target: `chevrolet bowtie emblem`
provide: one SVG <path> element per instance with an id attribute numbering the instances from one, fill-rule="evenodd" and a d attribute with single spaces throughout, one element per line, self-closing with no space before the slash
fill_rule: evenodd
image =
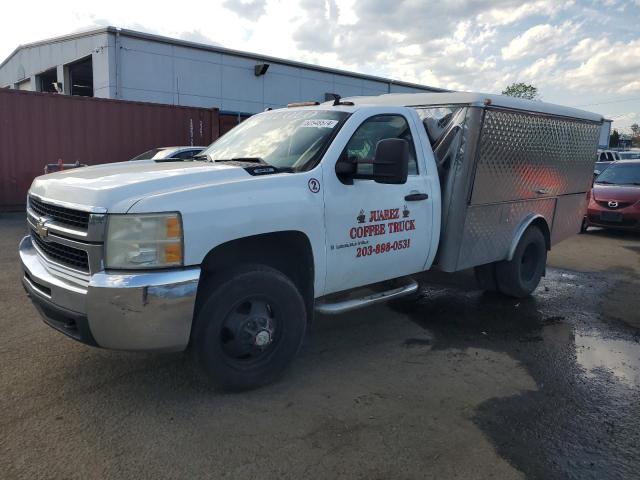
<path id="1" fill-rule="evenodd" d="M 48 228 L 46 225 L 46 221 L 44 220 L 38 220 L 36 226 L 36 232 L 38 236 L 44 239 L 48 236 Z"/>

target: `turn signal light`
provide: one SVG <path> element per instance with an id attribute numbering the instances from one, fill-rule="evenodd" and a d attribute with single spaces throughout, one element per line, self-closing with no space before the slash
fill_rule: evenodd
<path id="1" fill-rule="evenodd" d="M 175 263 L 182 262 L 182 249 L 180 243 L 173 243 L 164 245 L 164 259 L 166 263 Z"/>

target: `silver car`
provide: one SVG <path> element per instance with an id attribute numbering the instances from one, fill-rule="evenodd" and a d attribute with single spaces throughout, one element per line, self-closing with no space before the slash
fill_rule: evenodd
<path id="1" fill-rule="evenodd" d="M 161 147 L 149 150 L 131 159 L 132 161 L 139 160 L 165 160 L 190 159 L 206 148 L 202 146 L 174 146 L 170 147 Z"/>

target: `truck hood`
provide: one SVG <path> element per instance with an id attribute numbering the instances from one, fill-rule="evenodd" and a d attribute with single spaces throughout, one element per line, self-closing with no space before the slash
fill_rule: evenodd
<path id="1" fill-rule="evenodd" d="M 157 162 L 150 160 L 107 164 L 73 169 L 37 177 L 32 184 L 30 192 L 48 199 L 89 206 L 106 208 L 109 212 L 120 213 L 126 212 L 135 202 L 149 195 L 205 184 L 209 185 L 225 183 L 252 178 L 243 168 L 220 163 L 200 162 Z"/>

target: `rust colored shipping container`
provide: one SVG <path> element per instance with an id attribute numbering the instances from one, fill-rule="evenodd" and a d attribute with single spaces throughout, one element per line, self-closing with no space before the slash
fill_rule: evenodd
<path id="1" fill-rule="evenodd" d="M 45 164 L 56 163 L 61 159 L 66 164 L 78 163 L 90 165 L 128 160 L 149 149 L 162 146 L 183 145 L 208 145 L 218 137 L 220 125 L 218 109 L 209 109 L 136 102 L 0 89 L 0 211 L 21 208 L 25 203 L 27 191 L 33 179 L 42 174 Z"/>
<path id="2" fill-rule="evenodd" d="M 219 134 L 223 135 L 229 131 L 243 121 L 250 117 L 246 115 L 229 114 L 225 114 L 221 113 L 219 116 L 219 123 L 220 125 L 219 130 Z"/>

